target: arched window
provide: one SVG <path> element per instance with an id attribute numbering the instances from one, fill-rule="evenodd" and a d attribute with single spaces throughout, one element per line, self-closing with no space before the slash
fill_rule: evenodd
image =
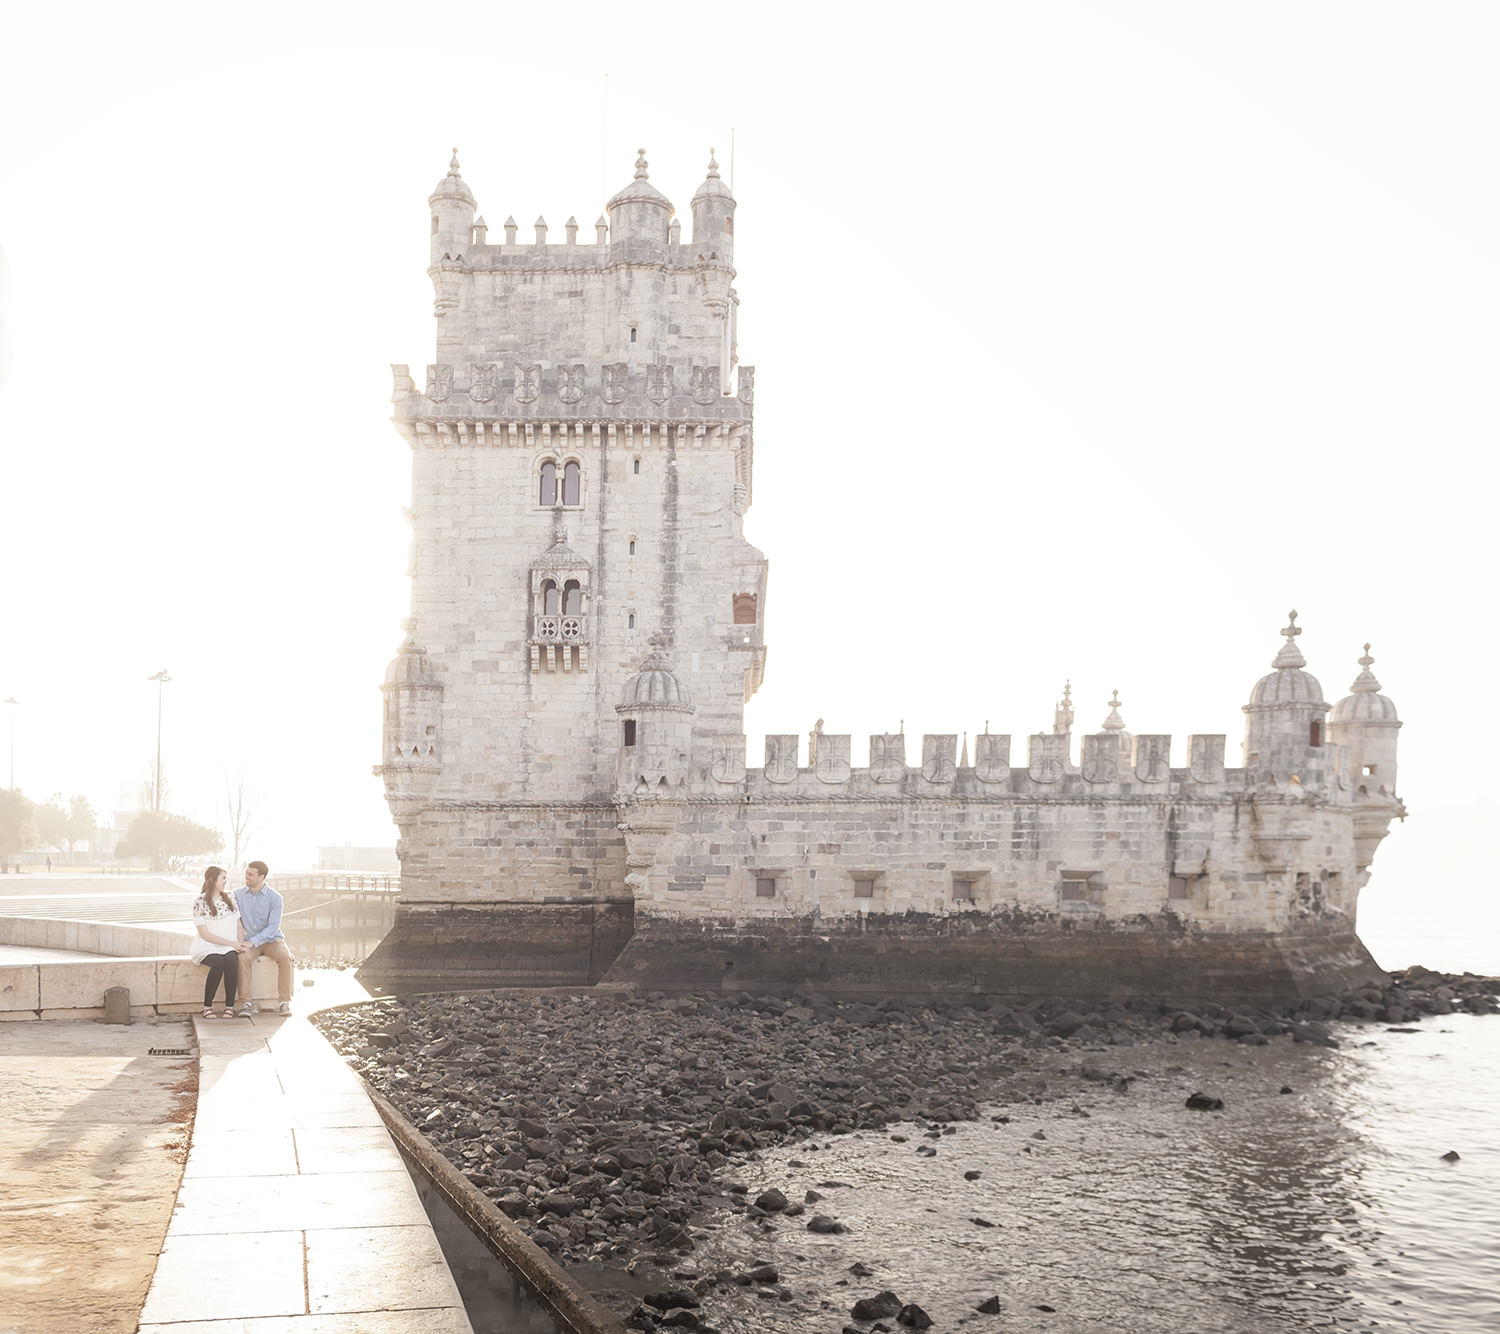
<path id="1" fill-rule="evenodd" d="M 557 468 L 555 462 L 549 459 L 542 463 L 540 471 L 540 479 L 539 504 L 543 506 L 552 506 L 557 504 Z"/>
<path id="2" fill-rule="evenodd" d="M 559 591 L 555 581 L 551 579 L 546 579 L 541 586 L 542 604 L 542 615 L 556 615 L 561 614 L 561 608 Z"/>
<path id="3" fill-rule="evenodd" d="M 628 547 L 628 554 L 634 557 L 637 553 L 637 540 L 633 538 L 629 540 Z"/>
<path id="4" fill-rule="evenodd" d="M 575 579 L 569 579 L 564 584 L 562 596 L 562 614 L 568 616 L 581 615 L 581 587 L 579 581 Z"/>
<path id="5" fill-rule="evenodd" d="M 562 504 L 569 507 L 578 506 L 580 502 L 580 465 L 575 461 L 569 461 L 564 466 L 562 488 Z"/>
<path id="6" fill-rule="evenodd" d="M 753 594 L 738 594 L 733 596 L 733 623 L 737 625 L 754 625 L 757 621 L 757 596 Z"/>

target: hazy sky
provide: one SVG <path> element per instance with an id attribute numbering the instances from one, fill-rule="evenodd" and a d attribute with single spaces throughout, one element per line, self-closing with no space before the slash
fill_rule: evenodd
<path id="1" fill-rule="evenodd" d="M 839 732 L 936 731 L 1039 731 L 1071 677 L 1081 731 L 1096 730 L 1117 687 L 1132 731 L 1223 732 L 1237 757 L 1245 702 L 1295 605 L 1305 652 L 1330 701 L 1345 693 L 1366 639 L 1403 718 L 1401 785 L 1413 817 L 1383 847 L 1364 905 L 1367 923 L 1424 928 L 1479 910 L 1496 938 L 1491 842 L 1500 788 L 1484 737 L 1495 652 L 1497 272 L 1500 8 L 1491 3 L 989 3 L 628 6 L 43 4 L 2 0 L 0 21 L 0 216 L 12 365 L 0 391 L 0 695 L 14 697 L 16 782 L 31 794 L 82 791 L 103 811 L 146 774 L 155 744 L 156 670 L 167 667 L 164 745 L 172 805 L 212 824 L 225 774 L 243 771 L 265 795 L 270 860 L 307 863 L 315 844 L 393 840 L 379 782 L 379 682 L 405 614 L 409 450 L 389 424 L 389 362 L 427 363 L 433 346 L 425 200 L 455 144 L 488 223 L 593 221 L 646 145 L 654 182 L 686 212 L 712 145 L 734 174 L 741 358 L 758 369 L 756 487 L 746 530 L 771 559 L 768 676 L 746 730 Z"/>

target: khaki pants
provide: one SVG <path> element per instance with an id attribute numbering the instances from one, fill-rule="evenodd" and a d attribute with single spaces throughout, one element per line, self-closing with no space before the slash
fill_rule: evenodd
<path id="1" fill-rule="evenodd" d="M 278 999 L 283 1002 L 291 1002 L 293 995 L 294 963 L 288 947 L 284 940 L 273 940 L 257 946 L 251 946 L 239 955 L 239 979 L 238 994 L 241 1002 L 250 1002 L 253 998 L 251 987 L 251 975 L 253 962 L 263 955 L 276 961 L 278 968 Z"/>

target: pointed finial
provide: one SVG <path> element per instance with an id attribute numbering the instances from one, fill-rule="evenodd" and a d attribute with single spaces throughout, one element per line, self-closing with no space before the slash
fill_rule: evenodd
<path id="1" fill-rule="evenodd" d="M 455 145 L 452 149 L 452 155 L 449 166 L 449 174 L 456 176 L 459 174 L 459 169 L 460 165 L 457 155 L 458 151 Z"/>
<path id="2" fill-rule="evenodd" d="M 1065 687 L 1062 699 L 1056 706 L 1054 720 L 1054 735 L 1064 735 L 1068 733 L 1074 720 L 1074 714 L 1071 704 L 1071 680 L 1065 682 Z"/>
<path id="3" fill-rule="evenodd" d="M 707 173 L 708 178 L 719 178 L 719 167 L 715 155 L 715 149 L 711 147 Z"/>
<path id="4" fill-rule="evenodd" d="M 1362 669 L 1358 676 L 1351 686 L 1351 693 L 1376 693 L 1382 687 L 1370 669 L 1375 660 L 1370 654 L 1371 645 L 1367 643 L 1364 646 L 1364 656 L 1357 660 Z"/>
<path id="5" fill-rule="evenodd" d="M 959 765 L 960 768 L 966 768 L 970 767 L 967 742 L 967 732 L 965 731 L 963 735 L 963 740 Z"/>
<path id="6" fill-rule="evenodd" d="M 1306 666 L 1306 661 L 1294 641 L 1302 632 L 1302 628 L 1296 625 L 1297 612 L 1293 609 L 1289 614 L 1289 623 L 1281 632 L 1285 638 L 1285 642 L 1270 665 L 1277 669 L 1300 668 Z"/>
<path id="7" fill-rule="evenodd" d="M 1105 731 L 1123 731 L 1126 727 L 1118 710 L 1121 703 L 1118 697 L 1118 689 L 1112 691 L 1112 697 L 1109 702 L 1110 712 L 1102 726 Z"/>
<path id="8" fill-rule="evenodd" d="M 648 178 L 648 164 L 645 155 L 646 150 L 643 147 L 638 150 L 638 157 L 635 166 L 635 179 L 643 180 Z"/>

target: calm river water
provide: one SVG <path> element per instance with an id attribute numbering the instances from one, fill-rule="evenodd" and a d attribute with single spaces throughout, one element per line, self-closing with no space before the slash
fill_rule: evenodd
<path id="1" fill-rule="evenodd" d="M 1011 1120 L 962 1124 L 934 1139 L 919 1125 L 820 1140 L 770 1154 L 734 1174 L 755 1192 L 774 1184 L 796 1201 L 811 1187 L 825 1197 L 807 1210 L 832 1214 L 850 1229 L 845 1235 L 814 1235 L 797 1218 L 769 1232 L 737 1219 L 690 1258 L 700 1273 L 762 1259 L 777 1263 L 797 1302 L 759 1301 L 749 1323 L 705 1306 L 704 1314 L 723 1330 L 838 1330 L 855 1298 L 888 1289 L 926 1309 L 940 1329 L 1142 1331 L 1417 1330 L 1427 1334 L 1500 1328 L 1500 1020 L 1457 1015 L 1420 1021 L 1415 1032 L 1341 1025 L 1339 1049 L 1295 1046 L 1285 1039 L 1257 1049 L 1215 1040 L 1039 1053 L 1055 1066 L 1042 1102 L 989 1109 Z M 1132 1079 L 1127 1092 L 1065 1075 L 1081 1063 Z M 1222 1113 L 1189 1112 L 1183 1100 L 1198 1089 L 1224 1098 Z M 979 1301 L 999 1295 L 1000 1315 L 977 1314 Z M 858 1261 L 875 1271 L 867 1278 L 846 1272 Z M 816 1295 L 831 1303 L 811 1319 Z"/>

